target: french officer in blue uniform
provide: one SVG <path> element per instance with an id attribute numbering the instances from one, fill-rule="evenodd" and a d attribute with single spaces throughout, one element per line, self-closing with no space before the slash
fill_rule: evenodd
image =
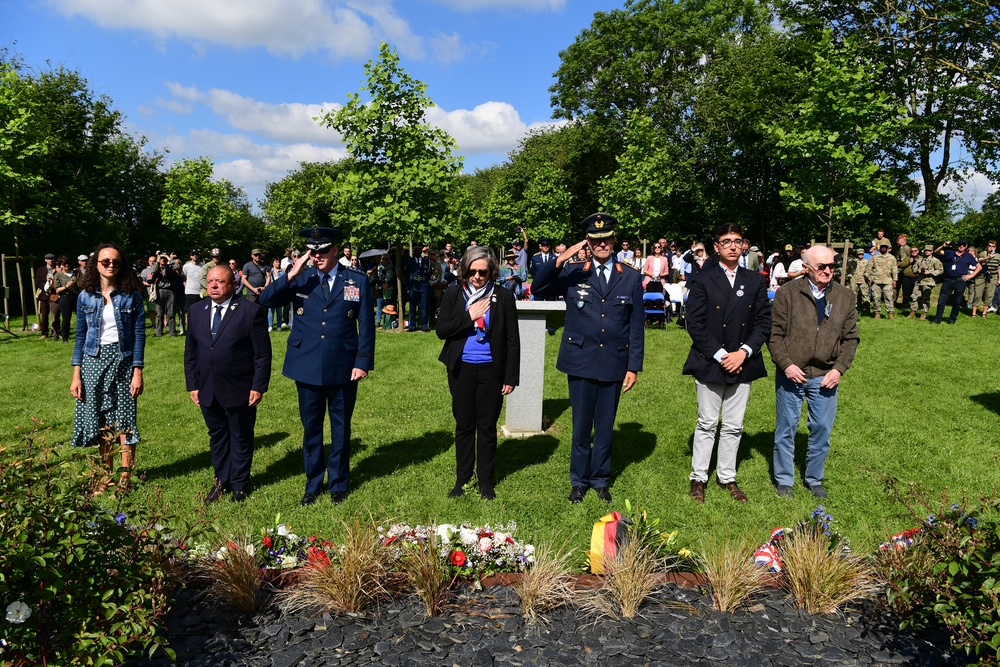
<path id="1" fill-rule="evenodd" d="M 593 488 L 600 499 L 610 503 L 612 499 L 609 489 L 613 427 L 621 394 L 632 389 L 642 368 L 644 349 L 644 318 L 641 277 L 637 270 L 614 260 L 614 228 L 618 221 L 607 213 L 595 213 L 582 222 L 587 234 L 585 239 L 569 248 L 552 262 L 541 265 L 535 276 L 533 291 L 540 296 L 565 296 L 566 320 L 556 367 L 567 374 L 573 422 L 570 480 L 572 488 L 569 499 L 573 503 L 581 503 L 588 489 Z M 593 257 L 585 262 L 569 262 L 584 245 L 590 245 Z"/>
<path id="2" fill-rule="evenodd" d="M 265 308 L 278 308 L 290 303 L 295 313 L 282 373 L 296 382 L 301 420 L 304 429 L 303 448 L 306 482 L 302 505 L 311 505 L 323 491 L 324 472 L 332 501 L 337 505 L 347 499 L 350 455 L 351 420 L 356 401 L 358 382 L 373 369 L 375 340 L 374 321 L 370 316 L 373 306 L 372 295 L 366 274 L 358 270 L 338 264 L 338 245 L 343 235 L 338 229 L 330 227 L 313 227 L 299 231 L 306 239 L 307 253 L 294 262 L 284 276 L 270 283 L 261 294 L 259 304 Z M 331 439 L 329 454 L 325 455 L 323 438 L 325 413 L 329 414 L 331 425 Z M 306 261 L 311 258 L 313 266 L 306 268 Z"/>

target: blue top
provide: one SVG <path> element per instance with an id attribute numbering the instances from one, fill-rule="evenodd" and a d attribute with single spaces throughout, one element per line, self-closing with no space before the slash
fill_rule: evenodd
<path id="1" fill-rule="evenodd" d="M 977 258 L 967 251 L 960 256 L 952 249 L 943 249 L 943 265 L 945 278 L 957 278 L 971 273 L 979 262 Z"/>
<path id="2" fill-rule="evenodd" d="M 478 330 L 473 326 L 473 331 L 467 339 L 464 346 L 461 360 L 465 363 L 475 364 L 492 363 L 492 357 L 489 342 L 488 334 L 482 336 L 482 341 L 477 338 Z M 484 317 L 488 333 L 490 323 L 490 317 L 491 313 L 488 309 Z"/>
<path id="3" fill-rule="evenodd" d="M 115 290 L 111 294 L 119 340 L 118 342 L 123 359 L 131 359 L 131 366 L 142 368 L 144 364 L 145 324 L 145 311 L 143 298 L 137 290 L 127 294 Z M 99 355 L 101 322 L 104 305 L 104 299 L 102 294 L 84 290 L 79 294 L 76 307 L 77 321 L 75 342 L 71 365 L 81 367 L 84 354 L 94 357 Z"/>

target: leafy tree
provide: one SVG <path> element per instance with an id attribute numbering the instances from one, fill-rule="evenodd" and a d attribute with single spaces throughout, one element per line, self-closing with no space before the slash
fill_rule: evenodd
<path id="1" fill-rule="evenodd" d="M 871 212 L 870 200 L 873 195 L 894 195 L 897 191 L 894 175 L 882 167 L 888 163 L 886 147 L 898 139 L 900 131 L 909 121 L 893 103 L 889 95 L 877 89 L 870 72 L 880 68 L 861 57 L 850 41 L 837 45 L 827 32 L 811 69 L 800 71 L 797 81 L 806 92 L 805 98 L 792 108 L 789 116 L 766 128 L 776 142 L 780 155 L 791 167 L 790 179 L 782 185 L 781 194 L 789 206 L 814 214 L 825 226 L 827 244 L 832 241 L 833 227 Z"/>
<path id="2" fill-rule="evenodd" d="M 298 170 L 290 173 L 279 182 L 267 184 L 262 209 L 271 234 L 275 242 L 286 247 L 292 246 L 299 239 L 298 230 L 316 222 L 315 216 L 318 211 L 328 212 L 335 210 L 337 202 L 335 184 L 340 176 L 351 170 L 350 160 L 342 160 L 337 162 L 301 162 Z M 352 228 L 348 225 L 342 225 L 345 236 L 349 236 Z M 322 222 L 326 224 L 329 220 L 328 214 Z"/>
<path id="3" fill-rule="evenodd" d="M 333 191 L 339 192 L 349 217 L 355 221 L 354 233 L 366 239 L 385 239 L 395 243 L 397 248 L 397 266 L 401 269 L 401 244 L 409 238 L 432 240 L 441 238 L 447 209 L 446 199 L 453 179 L 461 169 L 461 160 L 452 156 L 454 141 L 444 130 L 431 126 L 426 120 L 426 110 L 434 104 L 426 94 L 425 84 L 411 77 L 400 67 L 398 54 L 383 42 L 377 62 L 369 61 L 365 67 L 366 82 L 359 93 L 349 93 L 347 104 L 337 111 L 326 113 L 321 119 L 322 124 L 340 133 L 353 160 L 352 168 L 338 177 L 333 185 Z"/>
<path id="4" fill-rule="evenodd" d="M 161 213 L 164 227 L 169 235 L 158 242 L 180 243 L 184 247 L 200 247 L 205 245 L 240 246 L 246 251 L 255 244 L 268 246 L 271 242 L 261 221 L 251 213 L 249 203 L 245 192 L 225 179 L 212 180 L 214 165 L 208 157 L 183 159 L 173 164 L 166 175 Z"/>
<path id="5" fill-rule="evenodd" d="M 838 39 L 850 36 L 868 59 L 881 64 L 877 79 L 882 89 L 889 92 L 912 120 L 899 143 L 898 163 L 908 173 L 918 171 L 925 186 L 924 210 L 930 212 L 943 202 L 941 189 L 950 181 L 961 181 L 969 166 L 997 178 L 997 162 L 1000 157 L 1000 91 L 997 74 L 1000 63 L 1000 19 L 995 2 L 988 0 L 886 0 L 858 2 L 854 0 L 784 0 L 781 13 L 794 31 L 816 42 L 824 30 L 832 30 Z M 964 148 L 970 159 L 956 159 L 952 147 L 957 143 Z"/>

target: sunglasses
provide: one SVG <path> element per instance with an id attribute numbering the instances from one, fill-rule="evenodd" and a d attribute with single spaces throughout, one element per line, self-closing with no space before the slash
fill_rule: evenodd
<path id="1" fill-rule="evenodd" d="M 105 268 L 112 267 L 118 267 L 123 264 L 123 260 L 102 259 L 97 262 Z"/>
<path id="2" fill-rule="evenodd" d="M 332 245 L 321 249 L 309 248 L 309 255 L 320 255 L 329 253 L 333 250 L 334 246 Z"/>
<path id="3" fill-rule="evenodd" d="M 817 264 L 812 267 L 818 272 L 827 270 L 832 271 L 836 268 L 836 263 L 828 263 L 824 264 Z"/>
<path id="4" fill-rule="evenodd" d="M 490 269 L 469 269 L 468 274 L 471 278 L 473 276 L 482 277 L 488 277 L 490 273 Z"/>

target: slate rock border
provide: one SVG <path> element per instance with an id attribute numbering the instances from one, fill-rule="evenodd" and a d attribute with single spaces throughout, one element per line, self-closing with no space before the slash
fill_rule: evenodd
<path id="1" fill-rule="evenodd" d="M 272 604 L 252 616 L 241 617 L 200 596 L 197 590 L 181 589 L 166 620 L 166 636 L 177 654 L 175 663 L 163 656 L 129 660 L 128 667 L 204 666 L 307 667 L 354 665 L 385 665 L 393 667 L 424 665 L 471 665 L 479 667 L 498 665 L 714 665 L 730 667 L 768 665 L 790 666 L 963 665 L 974 662 L 948 646 L 948 634 L 940 630 L 909 635 L 898 631 L 898 620 L 870 602 L 836 616 L 812 616 L 790 605 L 779 590 L 766 590 L 748 610 L 732 614 L 715 612 L 708 597 L 672 583 L 659 587 L 636 619 L 619 621 L 587 619 L 572 608 L 554 611 L 542 626 L 527 625 L 521 616 L 516 592 L 498 584 L 479 592 L 467 587 L 454 592 L 442 616 L 428 619 L 416 598 L 397 601 L 365 615 L 333 615 L 317 610 L 311 613 L 285 614 Z"/>

